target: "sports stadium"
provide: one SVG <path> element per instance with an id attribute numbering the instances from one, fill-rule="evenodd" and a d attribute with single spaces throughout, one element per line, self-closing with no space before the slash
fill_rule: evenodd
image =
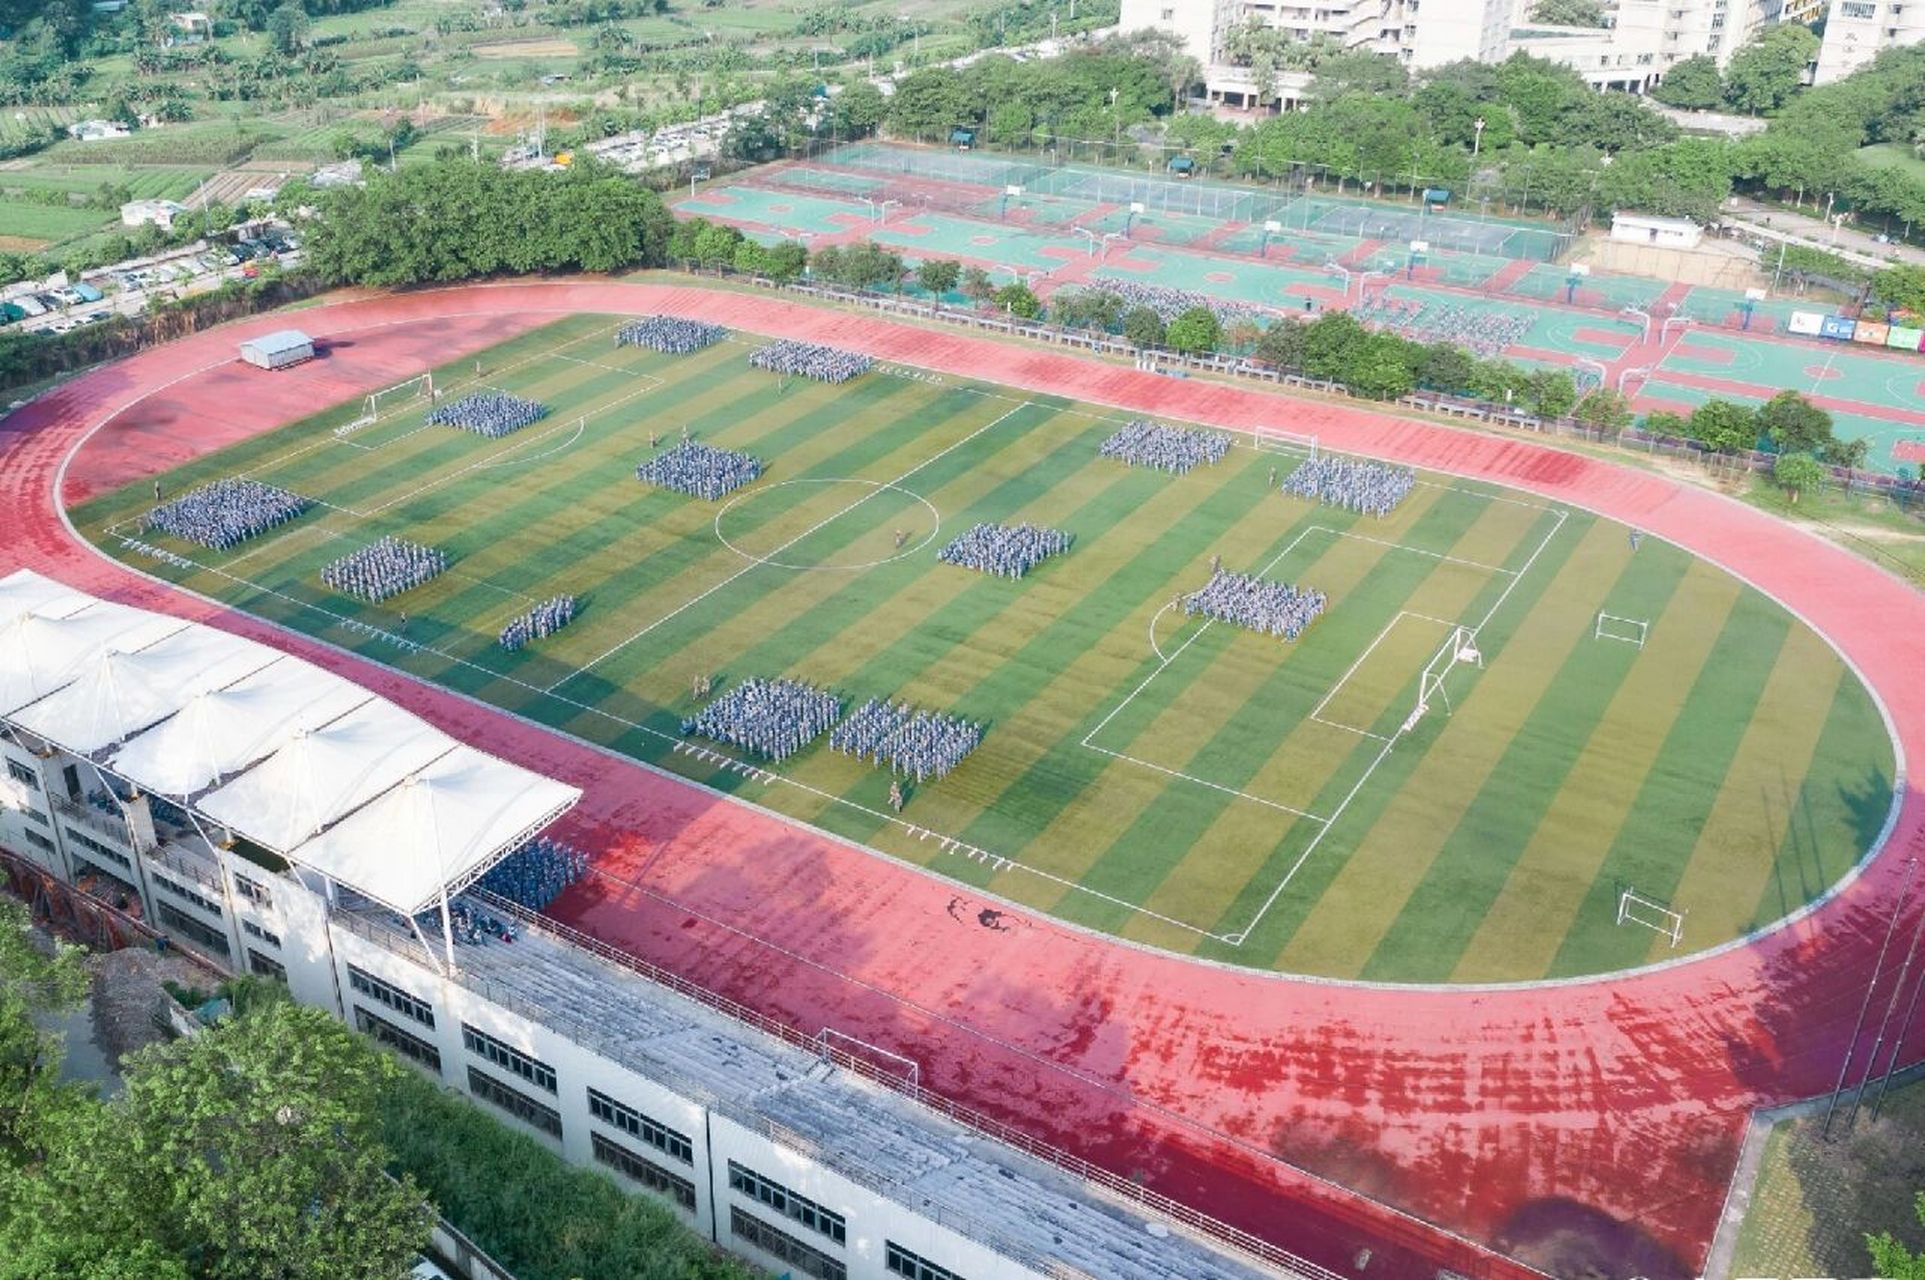
<path id="1" fill-rule="evenodd" d="M 0 814 L 10 877 L 44 895 L 86 877 L 247 968 L 267 926 L 235 848 L 279 869 L 277 946 L 290 985 L 569 1151 L 623 1170 L 748 1255 L 806 1275 L 1696 1275 L 1707 1261 L 1753 1110 L 1867 1086 L 1925 1051 L 1925 1030 L 1901 1018 L 1924 812 L 1905 772 L 1925 726 L 1916 650 L 1925 602 L 1900 580 L 1786 524 L 1666 476 L 1506 437 L 723 287 L 585 282 L 485 286 L 324 303 L 298 314 L 320 357 L 271 374 L 234 359 L 237 342 L 287 325 L 279 316 L 190 337 L 70 382 L 0 424 L 9 522 L 0 598 L 9 773 L 53 795 L 58 841 Z M 281 658 L 315 673 L 254 754 L 196 723 L 212 694 L 285 709 Z M 335 715 L 383 723 L 367 776 L 328 763 Z M 116 807 L 145 813 L 126 852 L 86 845 Z M 211 915 L 155 895 L 194 865 Z"/>

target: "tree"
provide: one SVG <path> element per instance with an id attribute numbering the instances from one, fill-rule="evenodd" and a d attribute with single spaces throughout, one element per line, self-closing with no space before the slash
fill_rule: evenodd
<path id="1" fill-rule="evenodd" d="M 1867 1236 L 1867 1245 L 1878 1273 L 1885 1280 L 1925 1280 L 1925 1254 L 1914 1254 L 1903 1246 L 1888 1231 L 1875 1236 Z M 1915 1203 L 1915 1208 L 1921 1225 L 1925 1225 L 1925 1193 L 1919 1193 Z"/>
<path id="2" fill-rule="evenodd" d="M 967 266 L 959 273 L 958 290 L 967 298 L 979 305 L 987 302 L 995 293 L 995 286 L 987 271 L 977 266 Z"/>
<path id="3" fill-rule="evenodd" d="M 125 1061 L 126 1091 L 110 1103 L 75 1108 L 38 1166 L 9 1185 L 0 1219 L 0 1277 L 102 1274 L 98 1263 L 61 1268 L 102 1249 L 129 1275 L 178 1279 L 189 1273 L 179 1260 L 190 1259 L 196 1280 L 388 1280 L 402 1274 L 426 1241 L 434 1213 L 409 1179 L 389 1179 L 376 1127 L 379 1090 L 400 1069 L 323 1012 L 279 1001 L 192 1037 L 142 1050 Z"/>
<path id="4" fill-rule="evenodd" d="M 1222 340 L 1222 326 L 1214 311 L 1209 306 L 1197 305 L 1187 309 L 1174 318 L 1167 327 L 1165 338 L 1171 348 L 1182 353 L 1199 354 L 1214 351 Z"/>
<path id="5" fill-rule="evenodd" d="M 1716 60 L 1708 55 L 1699 54 L 1679 62 L 1669 69 L 1660 83 L 1652 89 L 1651 96 L 1661 103 L 1686 110 L 1712 110 L 1724 101 L 1725 86 Z"/>
<path id="6" fill-rule="evenodd" d="M 1277 319 L 1272 321 L 1257 341 L 1254 353 L 1255 358 L 1279 370 L 1293 372 L 1301 369 L 1304 356 L 1304 340 L 1305 326 L 1299 322 L 1287 319 Z"/>
<path id="7" fill-rule="evenodd" d="M 1621 393 L 1606 387 L 1598 387 L 1590 392 L 1576 407 L 1572 414 L 1582 423 L 1604 429 L 1621 430 L 1630 424 L 1633 415 L 1627 398 Z"/>
<path id="8" fill-rule="evenodd" d="M 1788 494 L 1790 502 L 1795 505 L 1803 491 L 1814 489 L 1823 483 L 1825 472 L 1820 463 L 1809 453 L 1798 452 L 1781 454 L 1774 460 L 1773 479 Z"/>
<path id="9" fill-rule="evenodd" d="M 917 272 L 917 281 L 920 287 L 939 298 L 956 289 L 961 276 L 961 264 L 954 260 L 931 259 L 920 263 Z"/>
<path id="10" fill-rule="evenodd" d="M 874 133 L 884 119 L 888 104 L 880 89 L 872 83 L 863 80 L 846 86 L 832 101 L 832 118 L 834 135 L 840 138 L 859 138 Z"/>
<path id="11" fill-rule="evenodd" d="M 88 980 L 80 949 L 57 943 L 50 953 L 35 945 L 28 909 L 10 899 L 0 899 L 0 1169 L 20 1158 L 38 1142 L 38 1125 L 55 1102 L 63 1043 L 58 1034 L 42 1031 L 35 1018 L 71 1010 L 85 998 Z"/>
<path id="12" fill-rule="evenodd" d="M 1542 417 L 1563 417 L 1574 407 L 1579 397 L 1574 380 L 1566 369 L 1536 369 L 1529 374 L 1527 385 L 1527 402 L 1533 412 Z"/>
<path id="13" fill-rule="evenodd" d="M 1743 406 L 1719 399 L 1711 399 L 1693 411 L 1686 421 L 1686 434 L 1715 452 L 1733 453 L 1753 447 L 1759 437 L 1754 412 Z"/>
<path id="14" fill-rule="evenodd" d="M 908 135 L 938 135 L 945 141 L 951 128 L 979 119 L 978 108 L 957 72 L 941 67 L 915 71 L 900 81 L 888 107 L 888 120 L 896 133 Z"/>
<path id="15" fill-rule="evenodd" d="M 1383 401 L 1394 400 L 1410 392 L 1415 382 L 1407 363 L 1390 343 L 1367 341 L 1359 349 L 1341 381 L 1357 394 L 1371 399 Z"/>
<path id="16" fill-rule="evenodd" d="M 1042 303 L 1027 285 L 1020 282 L 1013 282 L 995 291 L 992 300 L 995 307 L 1016 318 L 1028 320 L 1037 318 L 1042 313 Z"/>
<path id="17" fill-rule="evenodd" d="M 1605 12 L 1597 0 L 1538 0 L 1528 13 L 1530 21 L 1550 25 L 1595 28 L 1602 28 L 1608 24 Z"/>
<path id="18" fill-rule="evenodd" d="M 304 8 L 290 0 L 274 10 L 268 18 L 266 29 L 270 41 L 275 50 L 284 55 L 294 54 L 308 42 L 309 20 Z"/>
<path id="19" fill-rule="evenodd" d="M 807 252 L 799 242 L 792 240 L 783 240 L 765 250 L 762 269 L 767 276 L 778 283 L 790 283 L 802 276 L 806 267 L 808 258 Z"/>
<path id="20" fill-rule="evenodd" d="M 737 244 L 730 266 L 738 273 L 757 276 L 763 275 L 766 269 L 767 255 L 763 247 L 754 240 L 745 238 Z"/>
<path id="21" fill-rule="evenodd" d="M 1166 326 L 1159 314 L 1151 308 L 1139 306 L 1129 310 L 1122 318 L 1123 335 L 1130 343 L 1139 348 L 1152 348 L 1164 346 L 1166 338 Z"/>
<path id="22" fill-rule="evenodd" d="M 1808 63 L 1818 54 L 1819 40 L 1807 27 L 1793 23 L 1770 25 L 1732 55 L 1726 73 L 1726 100 L 1733 108 L 1753 114 L 1776 111 L 1790 100 L 1802 83 Z"/>
<path id="23" fill-rule="evenodd" d="M 1906 264 L 1884 268 L 1873 275 L 1870 283 L 1871 297 L 1891 309 L 1915 315 L 1925 315 L 1925 266 Z"/>
<path id="24" fill-rule="evenodd" d="M 1756 427 L 1780 454 L 1814 453 L 1831 442 L 1833 434 L 1833 420 L 1831 414 L 1816 406 L 1796 391 L 1784 389 L 1758 409 L 1755 418 Z"/>

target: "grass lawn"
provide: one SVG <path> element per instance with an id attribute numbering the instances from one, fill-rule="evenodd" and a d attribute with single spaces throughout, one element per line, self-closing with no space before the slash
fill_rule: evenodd
<path id="1" fill-rule="evenodd" d="M 56 242 L 97 230 L 110 220 L 117 219 L 117 214 L 105 210 L 44 205 L 12 200 L 0 200 L 0 234 Z"/>
<path id="2" fill-rule="evenodd" d="M 1910 147 L 1897 143 L 1882 143 L 1863 147 L 1858 152 L 1859 158 L 1867 163 L 1881 167 L 1892 167 L 1900 169 L 1917 180 L 1925 181 L 1925 161 L 1914 154 Z"/>
<path id="3" fill-rule="evenodd" d="M 1710 947 L 1799 907 L 1838 879 L 1881 825 L 1891 798 L 1892 751 L 1870 697 L 1829 646 L 1771 602 L 1703 561 L 1603 520 L 1481 484 L 1428 475 L 1381 520 L 1279 494 L 1301 455 L 1240 445 L 1221 463 L 1175 477 L 1098 456 L 1122 419 L 1111 411 L 983 384 L 876 370 L 839 387 L 751 371 L 748 334 L 685 358 L 613 346 L 614 318 L 580 315 L 486 353 L 484 383 L 549 405 L 547 419 L 499 442 L 426 423 L 419 401 L 341 438 L 348 405 L 234 447 L 164 479 L 169 491 L 243 471 L 327 503 L 270 535 L 219 554 L 153 536 L 178 563 L 139 550 L 146 480 L 79 509 L 81 527 L 113 554 L 192 588 L 1034 908 L 1152 945 L 1258 967 L 1406 982 L 1521 979 L 1614 969 L 1676 954 L 1655 932 L 1615 924 L 1623 886 L 1688 912 L 1684 949 Z M 775 765 L 685 738 L 695 676 L 797 678 L 837 691 L 847 708 L 883 696 L 986 724 L 984 742 L 948 777 L 913 786 L 903 815 L 889 812 L 887 774 L 818 743 Z M 1292 643 L 1187 616 L 1173 600 L 1203 584 L 1217 555 L 1226 567 L 1325 591 L 1332 607 Z M 386 533 L 444 548 L 451 571 L 380 607 L 323 588 L 322 566 Z M 714 504 L 641 484 L 635 465 L 686 427 L 703 442 L 749 452 L 766 464 L 761 479 Z M 979 575 L 936 559 L 945 542 L 978 521 L 1038 523 L 1072 533 L 1074 546 L 1018 581 Z M 494 641 L 509 619 L 562 591 L 582 601 L 575 624 L 517 654 Z M 1596 637 L 1599 611 L 1650 624 L 1642 645 Z M 1449 662 L 1456 625 L 1475 628 L 1483 665 Z M 1421 672 L 1441 654 L 1445 683 L 1415 718 Z M 437 374 L 445 402 L 473 388 L 468 361 Z"/>
<path id="4" fill-rule="evenodd" d="M 1925 1250 L 1925 1230 L 1913 1207 L 1914 1197 L 1925 1188 L 1925 1083 L 1891 1090 L 1876 1121 L 1869 1120 L 1869 1099 L 1876 1096 L 1876 1081 L 1855 1127 L 1847 1131 L 1842 1123 L 1851 1101 L 1849 1094 L 1835 1118 L 1830 1142 L 1821 1135 L 1823 1114 L 1781 1122 L 1770 1135 L 1753 1196 L 1740 1229 L 1732 1276 L 1866 1276 L 1872 1273 L 1864 1236 L 1888 1231 L 1914 1251 Z"/>

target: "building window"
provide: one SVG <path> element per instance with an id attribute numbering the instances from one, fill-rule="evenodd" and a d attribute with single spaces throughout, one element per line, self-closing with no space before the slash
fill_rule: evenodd
<path id="1" fill-rule="evenodd" d="M 168 928 L 226 956 L 231 954 L 230 945 L 224 933 L 209 926 L 203 922 L 187 915 L 172 904 L 163 900 L 156 903 L 157 919 Z"/>
<path id="2" fill-rule="evenodd" d="M 563 1133 L 561 1118 L 557 1111 L 529 1097 L 471 1066 L 468 1070 L 469 1089 L 475 1097 L 482 1099 L 538 1129 L 559 1139 Z"/>
<path id="3" fill-rule="evenodd" d="M 223 913 L 219 905 L 172 879 L 157 872 L 150 872 L 150 878 L 154 884 L 202 909 L 217 918 L 221 918 Z"/>
<path id="4" fill-rule="evenodd" d="M 37 831 L 27 829 L 24 833 L 26 838 L 29 843 L 47 853 L 54 853 L 54 844 L 49 838 Z"/>
<path id="5" fill-rule="evenodd" d="M 262 907 L 272 907 L 272 897 L 268 889 L 256 880 L 236 872 L 233 877 L 236 892 L 242 897 Z"/>
<path id="6" fill-rule="evenodd" d="M 684 1164 L 692 1165 L 692 1143 L 689 1137 L 612 1098 L 591 1088 L 587 1091 L 591 1116 L 627 1133 Z"/>
<path id="7" fill-rule="evenodd" d="M 432 1005 L 405 991 L 350 964 L 347 968 L 352 989 L 425 1026 L 433 1029 L 435 1022 Z"/>
<path id="8" fill-rule="evenodd" d="M 45 826 L 51 826 L 51 819 L 47 814 L 36 808 L 28 807 L 21 811 L 30 820 Z"/>
<path id="9" fill-rule="evenodd" d="M 803 1274 L 823 1280 L 847 1280 L 847 1269 L 842 1262 L 821 1252 L 738 1208 L 731 1207 L 731 1231 L 735 1238 L 787 1263 Z"/>
<path id="10" fill-rule="evenodd" d="M 282 941 L 276 933 L 265 929 L 252 920 L 242 920 L 242 927 L 245 933 L 277 948 L 282 945 Z"/>
<path id="11" fill-rule="evenodd" d="M 41 790 L 36 772 L 9 756 L 6 761 L 8 773 L 11 778 L 36 792 Z"/>
<path id="12" fill-rule="evenodd" d="M 252 948 L 247 948 L 249 972 L 262 976 L 268 977 L 283 983 L 287 981 L 286 968 L 281 962 Z"/>
<path id="13" fill-rule="evenodd" d="M 891 1241 L 886 1241 L 885 1266 L 888 1274 L 905 1277 L 909 1280 L 963 1280 L 960 1274 L 933 1263 Z"/>
<path id="14" fill-rule="evenodd" d="M 597 1132 L 590 1135 L 594 1159 L 648 1189 L 672 1200 L 686 1210 L 693 1211 L 696 1206 L 696 1189 L 691 1181 L 666 1170 L 642 1156 L 616 1143 Z"/>
<path id="15" fill-rule="evenodd" d="M 72 826 L 63 824 L 63 830 L 69 842 L 94 853 L 127 870 L 132 871 L 132 861 L 123 853 L 107 846 L 76 830 Z"/>
<path id="16" fill-rule="evenodd" d="M 553 1067 L 518 1050 L 504 1042 L 465 1023 L 462 1028 L 464 1044 L 469 1051 L 513 1072 L 525 1080 L 551 1093 L 557 1093 L 556 1074 Z"/>
<path id="17" fill-rule="evenodd" d="M 1840 5 L 1840 10 L 1843 17 L 1856 20 L 1869 20 L 1874 18 L 1876 14 L 1876 3 L 1852 2 L 1848 0 Z"/>
<path id="18" fill-rule="evenodd" d="M 437 1046 L 372 1013 L 357 1003 L 354 1007 L 355 1023 L 358 1029 L 375 1041 L 429 1068 L 437 1074 L 441 1072 L 441 1055 Z"/>
<path id="19" fill-rule="evenodd" d="M 728 1164 L 729 1184 L 732 1189 L 771 1208 L 792 1220 L 820 1233 L 839 1244 L 846 1242 L 846 1223 L 844 1217 L 732 1160 Z"/>

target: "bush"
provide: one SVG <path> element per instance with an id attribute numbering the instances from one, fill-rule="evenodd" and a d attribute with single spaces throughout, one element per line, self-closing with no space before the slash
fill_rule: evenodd
<path id="1" fill-rule="evenodd" d="M 442 1089 L 410 1070 L 404 1072 L 382 1093 L 380 1125 L 397 1173 L 409 1173 L 447 1217 L 522 1280 L 568 1280 L 583 1276 L 617 1276 L 629 1280 L 747 1280 L 757 1274 L 684 1227 L 669 1209 L 649 1197 L 625 1192 L 607 1175 L 569 1165 L 539 1142 L 490 1118 L 461 1096 Z"/>

